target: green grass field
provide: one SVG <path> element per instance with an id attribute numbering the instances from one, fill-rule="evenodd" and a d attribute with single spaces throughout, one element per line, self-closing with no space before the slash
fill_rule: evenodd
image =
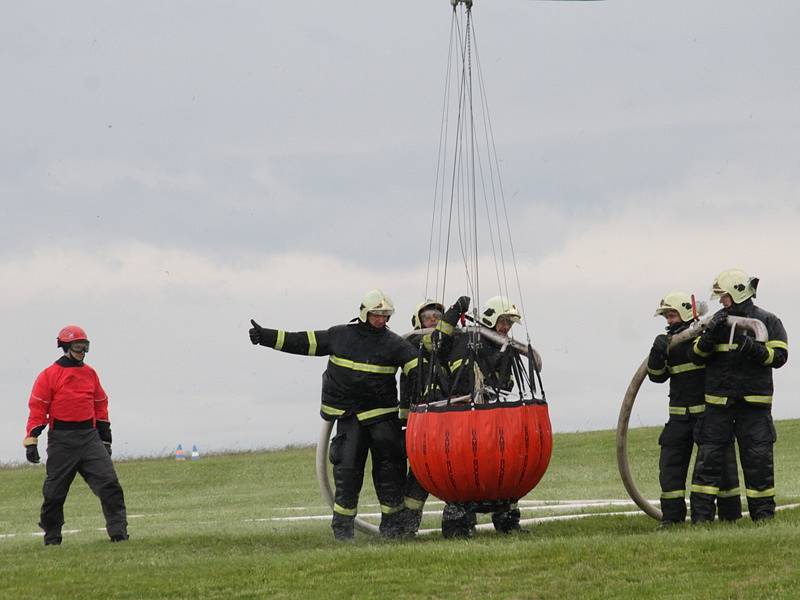
<path id="1" fill-rule="evenodd" d="M 781 511 L 773 523 L 757 527 L 745 518 L 737 524 L 656 532 L 656 522 L 638 512 L 633 516 L 591 516 L 582 519 L 548 522 L 529 526 L 530 533 L 508 536 L 480 531 L 473 540 L 444 541 L 437 534 L 404 541 L 385 541 L 359 533 L 354 544 L 334 543 L 327 518 L 316 520 L 272 520 L 330 513 L 320 498 L 314 474 L 314 448 L 292 448 L 279 451 L 203 457 L 200 461 L 179 463 L 169 458 L 118 462 L 117 469 L 126 493 L 131 541 L 122 545 L 108 543 L 99 504 L 83 482 L 77 478 L 67 503 L 64 543 L 59 547 L 44 547 L 36 532 L 43 467 L 0 468 L 0 598 L 304 598 L 797 598 L 800 594 L 800 508 Z M 527 500 L 628 499 L 616 470 L 613 431 L 555 435 L 553 459 L 546 476 Z M 777 422 L 776 476 L 780 505 L 797 502 L 800 492 L 800 420 Z M 657 427 L 630 430 L 630 455 L 640 489 L 650 498 L 657 498 Z M 361 513 L 375 512 L 375 499 L 368 480 L 361 502 Z M 523 518 L 565 513 L 556 506 L 541 511 L 523 510 Z M 438 527 L 438 516 L 427 516 L 422 527 Z M 594 508 L 585 512 L 634 510 L 630 507 Z M 439 503 L 425 508 L 441 511 Z"/>

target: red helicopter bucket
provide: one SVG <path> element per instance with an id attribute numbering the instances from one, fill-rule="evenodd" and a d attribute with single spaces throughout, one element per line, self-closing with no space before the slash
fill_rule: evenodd
<path id="1" fill-rule="evenodd" d="M 547 403 L 540 401 L 497 402 L 486 404 L 422 404 L 411 407 L 406 434 L 407 455 L 413 472 L 419 483 L 430 493 L 447 502 L 515 501 L 529 493 L 539 482 L 547 469 L 552 451 L 552 434 Z"/>

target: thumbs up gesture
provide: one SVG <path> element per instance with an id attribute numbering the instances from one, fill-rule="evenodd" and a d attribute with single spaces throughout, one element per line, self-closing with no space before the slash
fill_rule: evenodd
<path id="1" fill-rule="evenodd" d="M 261 334 L 262 328 L 251 318 L 251 323 L 253 327 L 249 331 L 249 336 L 252 344 L 256 345 L 260 344 L 261 340 Z"/>

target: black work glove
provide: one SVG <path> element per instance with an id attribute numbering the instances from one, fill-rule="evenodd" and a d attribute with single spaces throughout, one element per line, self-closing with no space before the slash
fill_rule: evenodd
<path id="1" fill-rule="evenodd" d="M 736 336 L 736 339 L 739 353 L 744 357 L 758 363 L 762 363 L 768 358 L 768 351 L 764 344 L 755 340 L 754 338 L 744 335 Z"/>
<path id="2" fill-rule="evenodd" d="M 710 333 L 716 330 L 721 328 L 721 326 L 725 325 L 727 318 L 729 315 L 726 310 L 723 309 L 714 314 L 714 315 L 709 321 L 706 326 L 704 333 Z"/>
<path id="3" fill-rule="evenodd" d="M 717 336 L 717 332 L 721 331 L 726 324 L 728 313 L 725 309 L 717 311 L 708 322 L 698 342 L 698 348 L 704 352 L 709 352 L 715 347 Z"/>
<path id="4" fill-rule="evenodd" d="M 103 442 L 104 445 L 107 451 L 109 456 L 113 455 L 112 454 L 112 447 L 110 442 Z"/>
<path id="5" fill-rule="evenodd" d="M 259 345 L 261 341 L 261 333 L 262 329 L 252 318 L 250 323 L 254 326 L 249 330 L 249 335 L 252 345 Z"/>
<path id="6" fill-rule="evenodd" d="M 112 442 L 112 436 L 111 431 L 110 422 L 101 420 L 96 420 L 96 427 L 100 438 L 104 443 L 111 444 Z"/>
<path id="7" fill-rule="evenodd" d="M 37 444 L 30 444 L 25 447 L 26 451 L 26 458 L 30 463 L 37 464 L 40 462 L 40 456 L 38 452 L 38 448 Z"/>
<path id="8" fill-rule="evenodd" d="M 651 350 L 651 355 L 655 357 L 666 359 L 668 350 L 669 340 L 668 336 L 664 334 L 659 334 L 654 340 Z"/>
<path id="9" fill-rule="evenodd" d="M 469 309 L 470 304 L 471 300 L 468 296 L 460 296 L 453 306 L 458 308 L 461 314 L 466 313 Z"/>

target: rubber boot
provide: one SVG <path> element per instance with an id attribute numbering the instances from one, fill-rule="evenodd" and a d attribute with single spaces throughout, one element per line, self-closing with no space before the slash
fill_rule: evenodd
<path id="1" fill-rule="evenodd" d="M 520 510 L 515 508 L 508 511 L 498 512 L 492 514 L 492 521 L 496 531 L 503 533 L 509 533 L 519 531 L 521 530 L 520 523 Z"/>
<path id="2" fill-rule="evenodd" d="M 62 531 L 60 526 L 47 530 L 45 530 L 44 535 L 44 545 L 60 545 L 62 542 Z M 40 527 L 44 528 L 40 522 Z"/>
<path id="3" fill-rule="evenodd" d="M 732 497 L 717 497 L 717 507 L 718 517 L 720 521 L 732 523 L 735 522 L 742 517 L 742 513 L 741 500 L 739 496 L 734 496 Z"/>
<path id="4" fill-rule="evenodd" d="M 768 521 L 774 517 L 775 507 L 775 502 L 774 497 L 768 497 L 764 498 L 749 498 L 747 499 L 750 516 L 753 522 Z"/>
<path id="5" fill-rule="evenodd" d="M 472 537 L 474 526 L 473 520 L 474 514 L 466 510 L 462 505 L 454 504 L 447 504 L 443 512 L 442 519 L 442 534 L 445 539 L 462 538 L 468 538 Z"/>
<path id="6" fill-rule="evenodd" d="M 423 510 L 406 509 L 403 513 L 402 522 L 403 535 L 409 537 L 415 536 L 420 526 L 423 515 Z"/>
<path id="7" fill-rule="evenodd" d="M 697 525 L 705 523 L 710 523 L 714 521 L 716 511 L 715 496 L 698 492 L 692 492 L 690 497 L 691 519 L 692 525 Z"/>
<path id="8" fill-rule="evenodd" d="M 354 537 L 354 523 L 355 517 L 342 515 L 334 512 L 331 524 L 335 540 L 340 541 L 351 541 Z"/>
<path id="9" fill-rule="evenodd" d="M 392 513 L 382 513 L 379 528 L 379 533 L 381 537 L 390 538 L 395 538 L 400 537 L 403 533 L 403 523 L 404 511 L 402 510 Z"/>

